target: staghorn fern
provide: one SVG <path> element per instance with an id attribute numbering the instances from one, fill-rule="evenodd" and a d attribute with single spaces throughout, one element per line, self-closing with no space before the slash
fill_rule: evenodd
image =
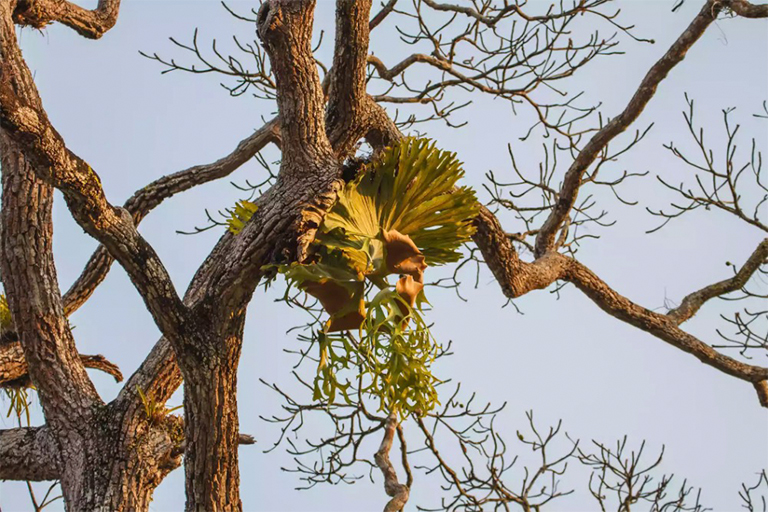
<path id="1" fill-rule="evenodd" d="M 348 404 L 349 377 L 358 380 L 361 393 L 378 398 L 382 410 L 397 412 L 404 417 L 413 413 L 423 416 L 438 403 L 435 386 L 439 381 L 431 374 L 430 366 L 439 348 L 420 313 L 422 303 L 426 302 L 423 292 L 423 273 L 429 265 L 439 265 L 460 260 L 460 245 L 468 241 L 474 230 L 471 222 L 479 209 L 472 189 L 455 185 L 464 174 L 455 154 L 437 149 L 428 139 L 407 138 L 387 149 L 340 192 L 338 199 L 320 226 L 312 246 L 310 262 L 277 267 L 290 283 L 318 299 L 330 317 L 321 332 L 314 335 L 320 349 L 320 360 L 314 386 L 314 398 L 333 403 L 340 394 Z M 366 279 L 380 289 L 372 299 L 366 299 Z M 401 275 L 394 288 L 386 281 L 389 274 Z M 352 333 L 334 334 L 339 331 L 359 331 L 358 340 Z"/>
<path id="2" fill-rule="evenodd" d="M 398 412 L 403 418 L 411 414 L 422 415 L 433 409 L 439 402 L 435 387 L 439 380 L 431 374 L 430 367 L 439 349 L 418 309 L 409 307 L 396 291 L 389 288 L 379 291 L 367 304 L 367 313 L 358 339 L 350 335 L 326 332 L 314 333 L 315 338 L 320 350 L 318 373 L 314 383 L 313 400 L 324 400 L 331 405 L 340 397 L 348 404 L 353 402 L 349 395 L 351 380 L 358 383 L 360 393 L 378 399 L 379 411 Z"/>

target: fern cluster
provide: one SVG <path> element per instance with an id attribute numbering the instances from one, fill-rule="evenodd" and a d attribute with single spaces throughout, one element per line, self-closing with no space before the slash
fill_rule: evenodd
<path id="1" fill-rule="evenodd" d="M 318 230 L 308 262 L 278 267 L 289 283 L 317 298 L 330 317 L 321 331 L 315 334 L 320 350 L 320 362 L 314 388 L 315 399 L 332 402 L 340 396 L 350 404 L 350 382 L 339 377 L 344 372 L 355 379 L 358 392 L 378 398 L 381 410 L 402 414 L 425 414 L 437 404 L 436 379 L 429 370 L 438 348 L 422 316 L 424 272 L 429 266 L 459 261 L 460 247 L 474 233 L 471 221 L 477 213 L 477 200 L 471 188 L 455 186 L 464 173 L 455 154 L 437 149 L 432 141 L 408 138 L 386 150 L 372 162 L 364 167 L 356 179 L 345 186 Z M 401 276 L 393 286 L 387 279 L 392 274 Z"/>

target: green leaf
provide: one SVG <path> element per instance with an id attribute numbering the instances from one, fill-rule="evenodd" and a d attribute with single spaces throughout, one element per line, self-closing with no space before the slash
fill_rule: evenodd
<path id="1" fill-rule="evenodd" d="M 0 294 L 0 330 L 4 331 L 11 328 L 12 324 L 12 320 L 9 308 L 5 294 Z"/>
<path id="2" fill-rule="evenodd" d="M 258 207 L 255 203 L 246 200 L 238 201 L 233 209 L 228 211 L 231 216 L 227 219 L 227 223 L 229 231 L 235 234 L 239 234 L 245 224 L 253 215 L 257 211 Z"/>
<path id="3" fill-rule="evenodd" d="M 410 414 L 424 415 L 439 404 L 436 386 L 440 381 L 431 374 L 431 366 L 439 350 L 421 313 L 421 307 L 425 302 L 422 274 L 428 265 L 437 265 L 460 260 L 460 245 L 469 240 L 474 231 L 471 221 L 477 215 L 479 207 L 473 190 L 455 185 L 464 174 L 455 154 L 437 149 L 430 140 L 408 138 L 383 152 L 381 156 L 365 167 L 356 180 L 346 185 L 318 229 L 308 263 L 277 266 L 289 282 L 319 299 L 330 318 L 321 332 L 313 333 L 321 349 L 312 398 L 332 403 L 338 399 L 353 404 L 348 392 L 351 380 L 360 383 L 356 393 L 378 398 L 380 410 L 397 413 L 404 417 Z M 365 301 L 366 278 L 380 291 Z M 405 274 L 394 288 L 387 282 L 387 274 Z M 359 332 L 359 340 L 351 333 L 333 334 L 342 330 Z M 236 227 L 247 221 L 234 214 Z"/>

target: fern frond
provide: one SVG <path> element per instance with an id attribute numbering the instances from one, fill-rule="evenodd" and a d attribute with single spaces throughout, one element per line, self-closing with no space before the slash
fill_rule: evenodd
<path id="1" fill-rule="evenodd" d="M 255 203 L 246 200 L 238 201 L 233 209 L 228 211 L 230 216 L 227 219 L 227 223 L 229 231 L 235 234 L 239 234 L 245 224 L 253 215 L 257 211 L 258 207 Z"/>
<path id="2" fill-rule="evenodd" d="M 460 260 L 459 246 L 470 238 L 474 231 L 471 221 L 479 211 L 474 191 L 466 187 L 456 188 L 456 183 L 465 174 L 455 153 L 440 150 L 428 139 L 406 138 L 400 143 L 385 150 L 382 155 L 366 167 L 357 178 L 343 189 L 336 204 L 325 218 L 319 234 L 320 243 L 330 240 L 338 242 L 340 232 L 350 239 L 375 239 L 380 237 L 382 232 L 396 231 L 409 237 L 423 254 L 428 265 L 438 265 Z"/>

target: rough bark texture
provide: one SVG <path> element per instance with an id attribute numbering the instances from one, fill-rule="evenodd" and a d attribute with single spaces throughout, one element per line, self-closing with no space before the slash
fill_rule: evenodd
<path id="1" fill-rule="evenodd" d="M 4 133 L 0 133 L 3 179 L 2 236 L 0 262 L 9 304 L 29 367 L 29 374 L 39 393 L 47 423 L 44 428 L 16 429 L 0 437 L 0 451 L 10 467 L 1 470 L 29 480 L 60 479 L 69 510 L 146 510 L 153 491 L 165 474 L 180 463 L 169 459 L 175 442 L 168 429 L 152 427 L 138 412 L 129 417 L 102 403 L 86 374 L 65 316 L 53 262 L 51 210 L 53 189 L 38 179 L 11 139 Z M 38 455 L 45 449 L 50 450 L 46 458 Z"/>
<path id="2" fill-rule="evenodd" d="M 392 499 L 385 505 L 384 512 L 399 512 L 404 508 L 409 498 L 410 492 L 410 482 L 407 484 L 400 484 L 394 467 L 390 460 L 389 454 L 393 445 L 394 435 L 398 428 L 398 419 L 396 414 L 391 414 L 385 422 L 384 431 L 384 436 L 379 448 L 374 456 L 375 462 L 384 477 L 384 485 L 385 491 Z"/>
<path id="3" fill-rule="evenodd" d="M 131 215 L 137 226 L 145 216 L 164 201 L 174 195 L 194 187 L 229 175 L 249 160 L 257 153 L 271 142 L 279 143 L 280 138 L 279 121 L 274 118 L 241 142 L 232 153 L 208 165 L 200 165 L 164 176 L 136 192 L 123 206 Z M 102 244 L 92 255 L 81 274 L 71 286 L 64 296 L 65 313 L 71 314 L 87 301 L 106 276 L 114 259 Z"/>
<path id="4" fill-rule="evenodd" d="M 14 331 L 11 338 L 0 337 L 0 386 L 9 387 L 28 387 L 31 382 L 28 372 L 28 365 L 23 353 L 22 343 L 17 339 L 17 335 Z M 80 355 L 78 357 L 85 368 L 91 368 L 100 370 L 113 376 L 118 383 L 124 378 L 118 367 L 109 361 L 102 355 Z"/>
<path id="5" fill-rule="evenodd" d="M 0 458 L 3 462 L 0 466 L 0 479 L 37 481 L 52 480 L 59 478 L 61 473 L 59 452 L 57 443 L 49 428 L 45 427 L 33 427 L 29 428 L 16 428 L 4 430 L 0 430 Z"/>
<path id="6" fill-rule="evenodd" d="M 186 475 L 186 494 L 188 498 L 188 510 L 202 511 L 215 510 L 241 510 L 242 506 L 239 497 L 239 487 L 240 483 L 237 447 L 239 440 L 237 405 L 237 374 L 245 312 L 241 311 L 228 325 L 230 333 L 210 344 L 210 348 L 205 354 L 195 354 L 190 361 L 181 362 L 184 369 L 185 394 L 184 399 L 185 423 L 189 426 L 186 441 L 185 459 Z"/>
<path id="7" fill-rule="evenodd" d="M 19 0 L 14 11 L 14 21 L 20 25 L 27 25 L 40 29 L 52 22 L 59 22 L 73 29 L 83 36 L 92 39 L 97 39 L 114 26 L 117 20 L 121 0 L 99 0 L 97 8 L 92 10 L 85 9 L 66 0 Z"/>

